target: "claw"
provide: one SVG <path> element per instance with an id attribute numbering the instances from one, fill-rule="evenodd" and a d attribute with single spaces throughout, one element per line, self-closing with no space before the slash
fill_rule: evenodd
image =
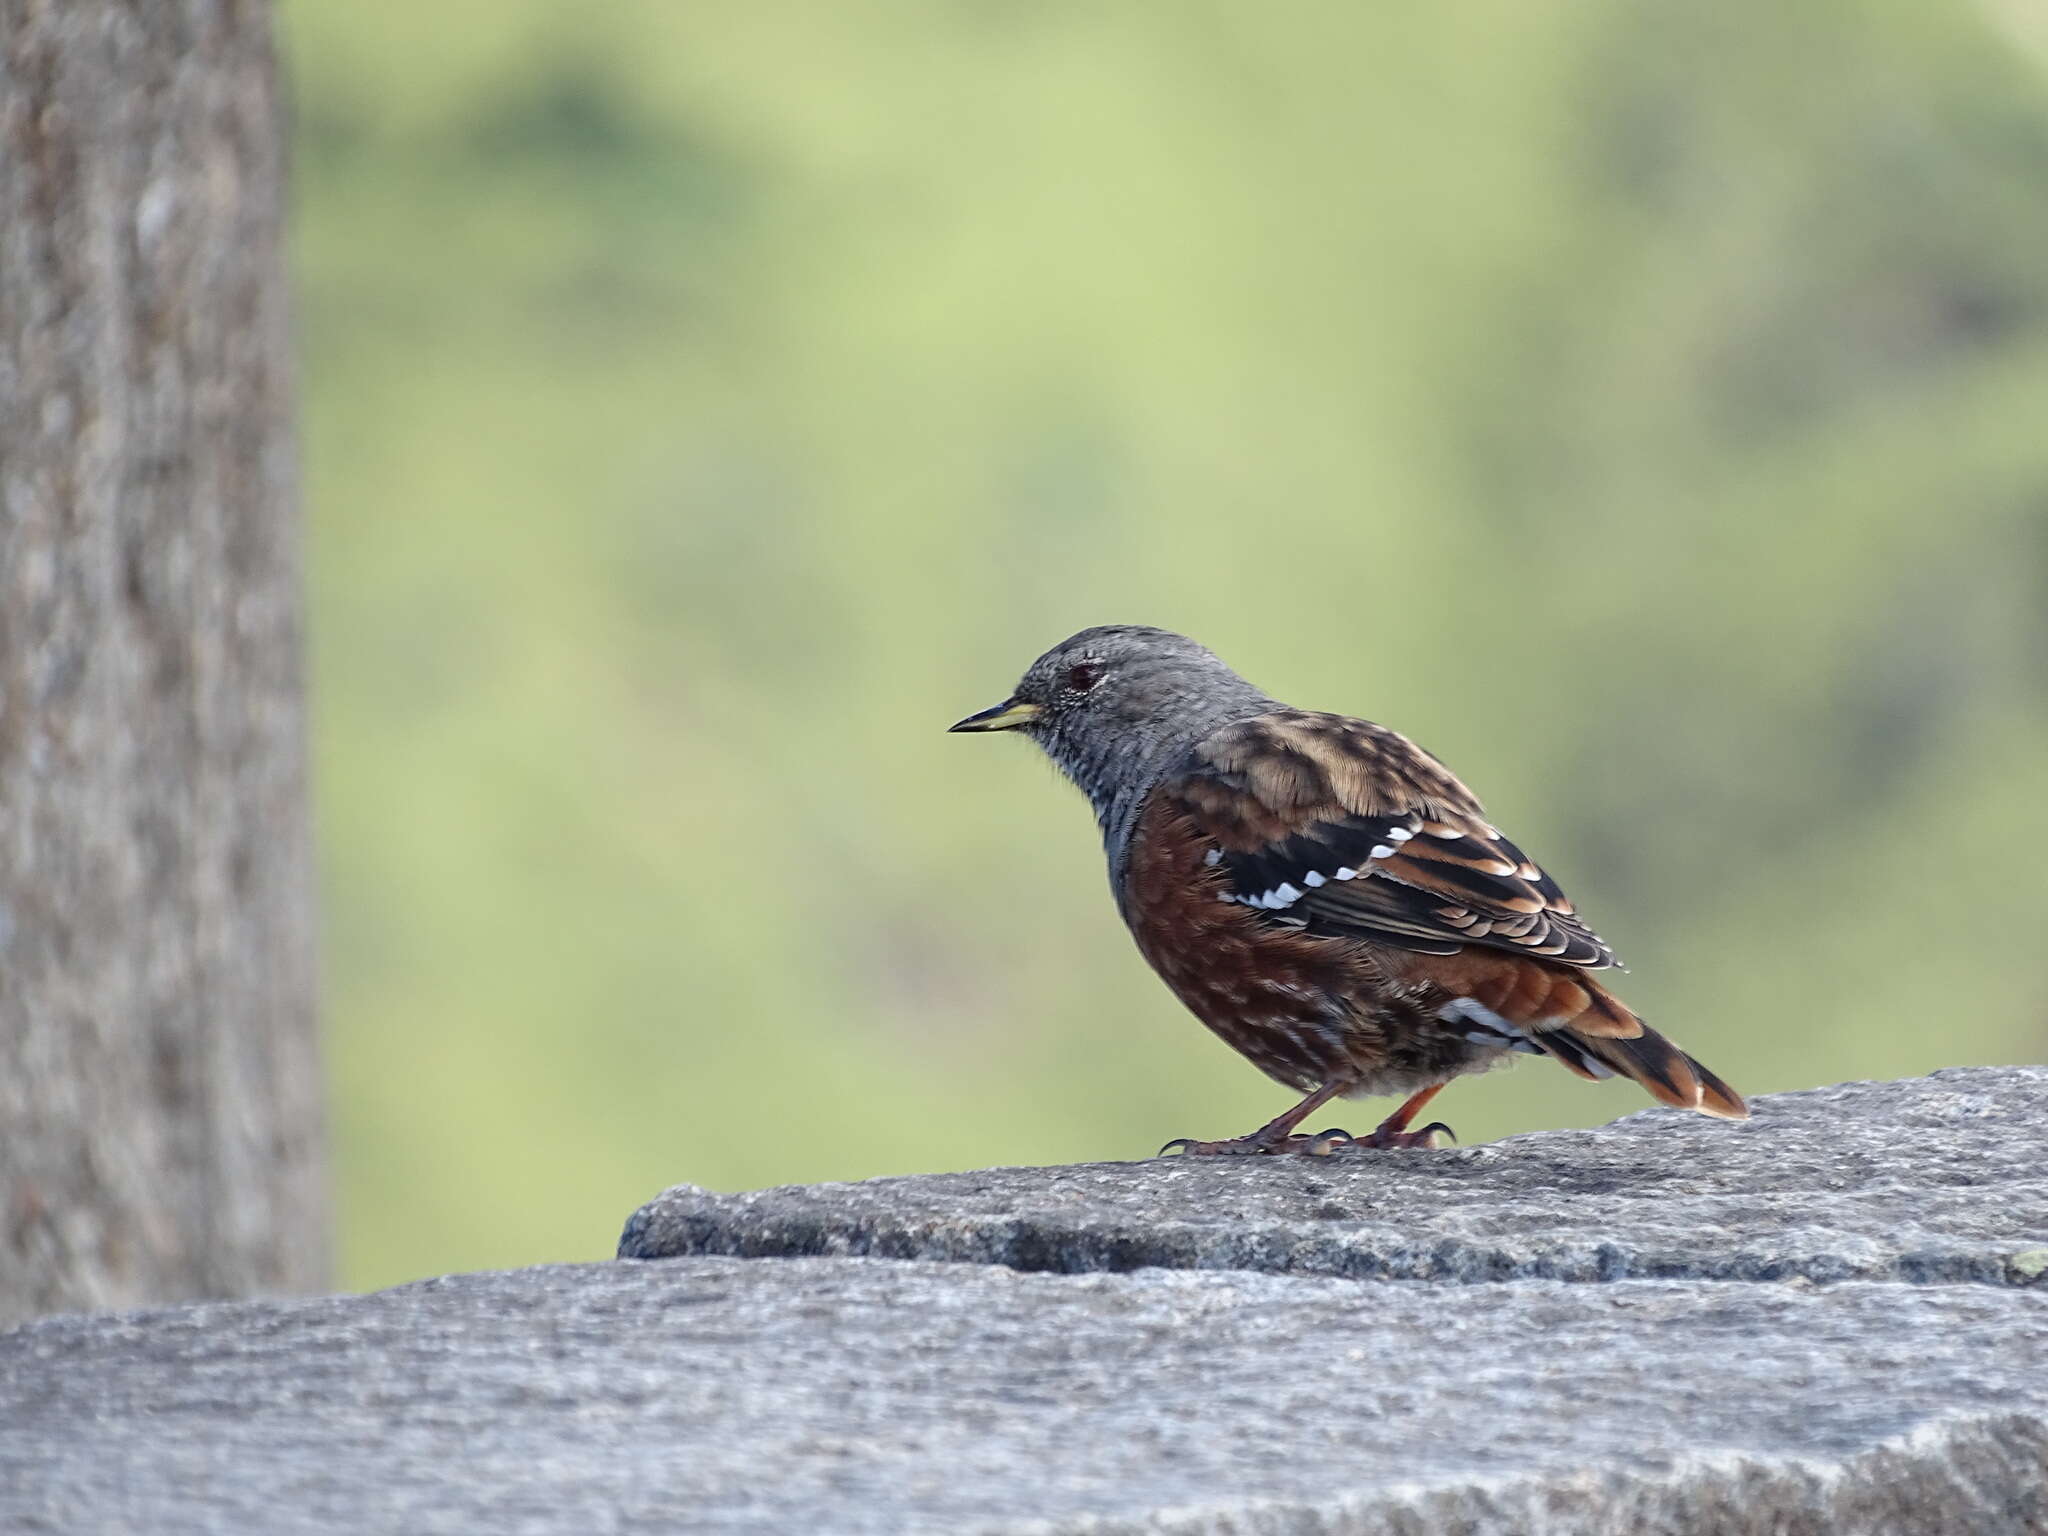
<path id="1" fill-rule="evenodd" d="M 1206 1142 L 1184 1137 L 1168 1141 L 1154 1156 L 1254 1156 L 1290 1153 L 1326 1158 L 1347 1147 L 1378 1150 L 1401 1149 L 1434 1150 L 1439 1133 L 1454 1143 L 1457 1139 L 1455 1131 L 1445 1122 L 1437 1121 L 1415 1130 L 1395 1130 L 1383 1125 L 1365 1137 L 1356 1137 L 1342 1128 L 1329 1128 L 1313 1135 L 1296 1134 L 1268 1141 L 1255 1135 L 1230 1140 Z"/>
<path id="2" fill-rule="evenodd" d="M 1166 1144 L 1158 1155 L 1164 1155 L 1170 1151 L 1178 1151 L 1181 1156 L 1250 1156 L 1269 1155 L 1296 1150 L 1310 1138 L 1295 1135 L 1275 1140 L 1263 1140 L 1254 1135 L 1230 1140 L 1205 1142 L 1187 1138 L 1178 1138 Z"/>
<path id="3" fill-rule="evenodd" d="M 1395 1130 L 1383 1125 L 1368 1136 L 1357 1141 L 1355 1145 L 1377 1149 L 1416 1149 L 1433 1150 L 1435 1145 L 1434 1137 L 1440 1132 L 1455 1142 L 1456 1136 L 1451 1127 L 1439 1120 L 1416 1130 Z"/>

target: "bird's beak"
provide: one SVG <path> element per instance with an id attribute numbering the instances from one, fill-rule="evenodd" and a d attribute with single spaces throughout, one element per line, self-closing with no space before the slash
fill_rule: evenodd
<path id="1" fill-rule="evenodd" d="M 1013 698 L 960 720 L 949 728 L 949 732 L 989 732 L 1013 730 L 1023 726 L 1038 718 L 1042 712 L 1040 706 Z"/>

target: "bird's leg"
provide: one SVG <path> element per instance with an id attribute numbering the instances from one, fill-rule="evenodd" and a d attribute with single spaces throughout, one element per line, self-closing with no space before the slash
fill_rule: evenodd
<path id="1" fill-rule="evenodd" d="M 1455 1141 L 1455 1134 L 1448 1125 L 1440 1121 L 1430 1123 L 1418 1130 L 1408 1130 L 1410 1123 L 1427 1103 L 1448 1084 L 1438 1083 L 1419 1091 L 1408 1098 L 1369 1135 L 1356 1140 L 1355 1144 L 1366 1148 L 1433 1148 L 1435 1135 L 1440 1132 Z"/>
<path id="2" fill-rule="evenodd" d="M 1342 1078 L 1326 1083 L 1287 1111 L 1253 1133 L 1233 1140 L 1203 1142 L 1181 1137 L 1161 1148 L 1160 1155 L 1177 1150 L 1186 1156 L 1251 1155 L 1277 1153 L 1295 1150 L 1315 1139 L 1293 1133 L 1299 1123 L 1351 1084 Z"/>

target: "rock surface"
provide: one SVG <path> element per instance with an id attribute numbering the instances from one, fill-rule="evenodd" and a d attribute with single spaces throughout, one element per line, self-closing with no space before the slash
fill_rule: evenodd
<path id="1" fill-rule="evenodd" d="M 1536 1133 L 1474 1148 L 1255 1159 L 1158 1159 L 1143 1163 L 993 1170 L 718 1195 L 684 1185 L 666 1192 L 627 1222 L 620 1257 L 858 1255 L 971 1262 L 1068 1273 L 1166 1267 L 1468 1282 L 1529 1278 L 1599 1281 L 1652 1277 L 1755 1281 L 1868 1279 L 2034 1285 L 2048 1269 L 2048 1067 L 1958 1068 L 1899 1083 L 1859 1083 L 1759 1098 L 1753 1120 L 1735 1125 L 1666 1109 L 1649 1110 L 1595 1130 Z"/>
<path id="2" fill-rule="evenodd" d="M 664 1264 L 573 1266 L 455 1277 L 372 1296 L 47 1320 L 0 1338 L 0 1529 L 104 1532 L 924 1532 L 1543 1533 L 1903 1531 L 2015 1536 L 2048 1526 L 2048 1294 L 1984 1286 L 1511 1283 L 1441 1286 L 1168 1271 L 1077 1277 L 853 1258 L 763 1262 L 701 1257 Z"/>
<path id="3" fill-rule="evenodd" d="M 999 1171 L 726 1196 L 675 1189 L 632 1218 L 622 1252 L 675 1259 L 457 1276 L 374 1295 L 49 1319 L 0 1336 L 0 1530 L 351 1536 L 358 1532 L 937 1532 L 1303 1536 L 1799 1536 L 1819 1532 L 2039 1536 L 2048 1521 L 2048 1069 L 2013 1067 L 1769 1097 L 1746 1127 L 1653 1111 L 1595 1132 L 1548 1133 L 1463 1151 Z"/>

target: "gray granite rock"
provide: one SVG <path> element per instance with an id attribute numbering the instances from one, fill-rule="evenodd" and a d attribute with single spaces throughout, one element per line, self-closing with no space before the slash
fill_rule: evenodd
<path id="1" fill-rule="evenodd" d="M 1960 1068 L 1901 1083 L 1856 1083 L 1758 1099 L 1753 1120 L 1738 1125 L 1656 1108 L 1594 1130 L 1535 1133 L 1484 1146 L 1436 1151 L 1346 1152 L 1326 1158 L 1201 1159 L 980 1171 L 718 1195 L 684 1185 L 666 1192 L 628 1221 L 620 1257 L 858 1255 L 973 1262 L 1070 1273 L 1154 1266 L 1473 1282 L 1535 1277 L 1590 1281 L 1642 1277 L 2035 1285 L 2048 1273 L 2048 1067 Z"/>
<path id="2" fill-rule="evenodd" d="M 1903 1532 L 2011 1536 L 2048 1529 L 2048 1293 L 1975 1285 L 1672 1283 L 1367 1284 L 1241 1272 L 1068 1276 L 858 1258 L 764 1262 L 714 1258 L 461 1276 L 371 1296 L 46 1320 L 0 1336 L 0 1530 L 127 1533 L 726 1532 L 1341 1533 L 1672 1533 Z"/>
<path id="3" fill-rule="evenodd" d="M 1010 1170 L 723 1196 L 675 1189 L 632 1219 L 621 1252 L 674 1259 L 453 1277 L 371 1296 L 50 1319 L 0 1336 L 0 1531 L 183 1533 L 985 1532 L 1269 1536 L 1747 1536 L 1882 1532 L 2035 1536 L 2048 1519 L 2048 1069 L 2013 1067 L 1770 1097 L 1744 1127 L 1653 1111 L 1592 1132 L 1549 1133 L 1458 1151 Z"/>

